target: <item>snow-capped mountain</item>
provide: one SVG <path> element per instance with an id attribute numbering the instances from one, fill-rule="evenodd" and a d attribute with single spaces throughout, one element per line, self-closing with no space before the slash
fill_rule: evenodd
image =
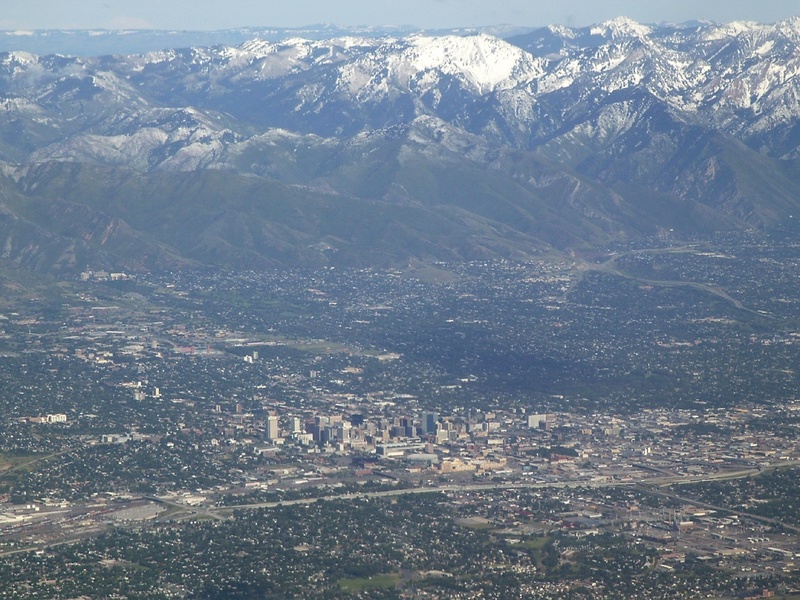
<path id="1" fill-rule="evenodd" d="M 95 58 L 41 57 L 22 52 L 0 54 L 0 90 L 7 105 L 26 101 L 29 110 L 85 116 L 81 123 L 51 115 L 52 128 L 71 133 L 85 122 L 93 135 L 103 134 L 106 121 L 96 117 L 111 114 L 113 122 L 145 122 L 147 110 L 196 110 L 219 122 L 221 113 L 234 116 L 233 129 L 281 127 L 303 133 L 342 137 L 408 122 L 419 115 L 433 115 L 497 142 L 534 150 L 578 118 L 590 119 L 603 111 L 603 105 L 630 91 L 650 94 L 684 121 L 730 134 L 769 155 L 788 157 L 797 155 L 797 146 L 772 147 L 760 140 L 780 139 L 800 114 L 797 75 L 800 64 L 800 17 L 770 25 L 739 23 L 698 27 L 650 27 L 621 18 L 579 30 L 552 27 L 532 35 L 556 37 L 564 43 L 556 54 L 537 55 L 526 51 L 523 39 L 502 40 L 488 35 L 392 38 L 343 37 L 317 41 L 294 38 L 273 42 L 254 39 L 240 45 L 152 52 L 141 55 Z M 529 35 L 527 47 L 536 48 Z"/>
<path id="2" fill-rule="evenodd" d="M 438 208 L 453 205 L 528 237 L 531 247 L 588 245 L 612 236 L 629 236 L 675 227 L 690 231 L 721 227 L 771 227 L 799 208 L 800 176 L 794 167 L 800 153 L 800 17 L 769 25 L 759 23 L 644 25 L 620 18 L 585 28 L 550 27 L 504 40 L 487 34 L 389 37 L 339 35 L 328 39 L 252 39 L 243 43 L 99 57 L 40 56 L 23 51 L 0 54 L 0 161 L 24 194 L 44 187 L 36 164 L 65 163 L 134 171 L 145 177 L 155 173 L 194 173 L 211 169 L 223 176 L 257 176 L 315 194 L 353 198 L 395 206 Z"/>

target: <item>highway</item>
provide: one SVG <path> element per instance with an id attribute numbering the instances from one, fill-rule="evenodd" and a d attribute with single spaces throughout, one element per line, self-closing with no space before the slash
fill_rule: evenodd
<path id="1" fill-rule="evenodd" d="M 545 489 L 627 487 L 637 486 L 650 492 L 672 485 L 684 485 L 705 482 L 744 478 L 756 475 L 769 469 L 784 468 L 799 465 L 799 461 L 777 463 L 757 469 L 752 468 L 695 476 L 682 476 L 674 475 L 650 478 L 638 481 L 593 481 L 569 480 L 554 482 L 501 482 L 458 484 L 443 484 L 411 488 L 358 493 L 353 493 L 315 498 L 308 498 L 271 502 L 247 504 L 229 507 L 212 507 L 202 510 L 211 515 L 230 515 L 234 510 L 249 509 L 272 508 L 279 506 L 289 506 L 313 503 L 322 500 L 351 500 L 397 496 L 411 494 L 446 492 L 462 492 L 519 489 Z"/>
<path id="2" fill-rule="evenodd" d="M 410 488 L 350 493 L 320 497 L 295 499 L 230 506 L 198 506 L 183 504 L 171 497 L 144 496 L 139 499 L 157 503 L 168 508 L 162 515 L 156 518 L 155 522 L 214 519 L 223 520 L 232 518 L 235 511 L 274 508 L 280 506 L 308 505 L 321 501 L 355 501 L 365 499 L 394 497 L 413 494 L 473 492 L 505 490 L 528 490 L 633 487 L 645 493 L 673 499 L 699 507 L 735 514 L 742 518 L 782 527 L 800 534 L 800 528 L 769 518 L 726 507 L 707 504 L 682 495 L 668 487 L 751 477 L 770 470 L 800 466 L 800 461 L 781 461 L 747 468 L 702 475 L 666 475 L 640 479 L 636 481 L 622 481 L 616 480 L 596 481 L 574 480 L 522 482 L 495 482 L 443 483 Z M 0 552 L 0 556 L 21 553 L 49 546 L 73 543 L 106 530 L 109 524 L 103 523 L 69 539 L 53 540 L 45 544 Z"/>

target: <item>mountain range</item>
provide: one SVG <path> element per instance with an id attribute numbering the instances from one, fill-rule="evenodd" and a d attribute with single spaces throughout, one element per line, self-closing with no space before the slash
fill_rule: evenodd
<path id="1" fill-rule="evenodd" d="M 35 270 L 71 272 L 92 266 L 136 270 L 190 264 L 242 268 L 335 264 L 369 266 L 440 260 L 525 259 L 545 253 L 586 252 L 606 244 L 659 234 L 680 237 L 727 230 L 767 231 L 787 224 L 800 207 L 800 17 L 776 23 L 645 25 L 621 18 L 585 28 L 547 27 L 503 38 L 492 35 L 343 35 L 320 39 L 251 39 L 243 43 L 98 56 L 37 55 L 22 51 L 0 53 L 0 259 Z"/>

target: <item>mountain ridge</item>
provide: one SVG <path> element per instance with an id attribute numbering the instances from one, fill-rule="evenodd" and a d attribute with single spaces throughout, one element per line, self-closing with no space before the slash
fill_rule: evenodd
<path id="1" fill-rule="evenodd" d="M 24 52 L 0 53 L 0 158 L 15 192 L 43 211 L 48 202 L 71 202 L 125 224 L 130 240 L 109 254 L 123 261 L 150 267 L 175 259 L 225 265 L 354 264 L 535 255 L 542 252 L 572 251 L 666 231 L 688 235 L 730 228 L 765 230 L 779 225 L 800 208 L 800 178 L 795 167 L 800 151 L 800 18 L 769 25 L 750 23 L 645 26 L 623 17 L 585 28 L 549 27 L 505 40 L 482 33 L 467 36 L 335 37 L 328 39 L 253 39 L 237 45 L 190 48 L 101 57 L 39 56 Z M 69 231 L 55 232 L 15 195 L 4 209 L 43 234 L 69 237 Z M 200 241 L 187 244 L 177 214 L 206 218 L 188 221 Z M 359 233 L 330 213 L 336 203 L 365 229 Z M 223 198 L 215 189 L 262 198 L 263 205 Z M 77 260 L 45 261 L 55 268 L 80 267 Z M 114 201 L 114 194 L 128 193 L 128 206 Z M 377 223 L 355 218 L 356 206 Z M 210 186 L 205 190 L 191 183 L 192 175 Z M 136 248 L 137 258 L 125 257 L 124 248 Z M 386 223 L 393 223 L 396 236 L 386 236 Z M 213 200 L 220 215 L 205 214 Z M 305 221 L 289 218 L 295 208 Z"/>

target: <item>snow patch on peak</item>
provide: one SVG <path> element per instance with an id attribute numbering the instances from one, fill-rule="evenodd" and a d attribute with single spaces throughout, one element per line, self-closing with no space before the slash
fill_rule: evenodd
<path id="1" fill-rule="evenodd" d="M 257 38 L 249 40 L 237 46 L 223 48 L 220 53 L 221 56 L 228 59 L 244 58 L 249 59 L 259 59 L 271 57 L 276 54 L 289 52 L 298 55 L 304 55 L 309 53 L 309 49 L 314 43 L 306 39 L 294 37 L 286 39 L 276 43 L 271 42 Z"/>
<path id="2" fill-rule="evenodd" d="M 318 143 L 322 143 L 325 139 L 313 134 L 303 134 L 277 127 L 279 128 L 270 128 L 261 134 L 257 135 L 252 138 L 254 140 L 262 140 L 274 144 L 278 141 L 282 141 L 287 140 L 296 142 L 300 140 L 307 139 L 312 140 Z"/>
<path id="3" fill-rule="evenodd" d="M 29 79 L 31 82 L 40 81 L 39 77 L 46 77 L 47 70 L 42 64 L 39 56 L 23 51 L 14 51 L 0 54 L 0 69 L 13 78 L 18 78 Z"/>
<path id="4" fill-rule="evenodd" d="M 745 21 L 735 21 L 727 24 L 709 28 L 703 35 L 703 39 L 707 41 L 713 41 L 736 37 L 745 33 L 748 33 L 759 29 L 763 29 L 764 26 L 755 22 Z"/>
<path id="5" fill-rule="evenodd" d="M 421 71 L 436 68 L 451 69 L 471 74 L 476 84 L 493 86 L 509 76 L 518 59 L 519 53 L 510 46 L 501 49 L 499 40 L 482 35 L 469 38 L 463 38 L 451 36 L 438 38 L 424 37 L 416 37 L 411 40 L 414 50 L 411 57 L 413 66 Z"/>
<path id="6" fill-rule="evenodd" d="M 645 37 L 650 35 L 654 31 L 649 26 L 643 25 L 627 17 L 618 17 L 593 26 L 590 30 L 591 35 L 598 35 L 615 39 L 631 37 Z"/>
<path id="7" fill-rule="evenodd" d="M 12 51 L 5 54 L 0 61 L 0 64 L 7 66 L 15 65 L 16 66 L 35 65 L 39 62 L 39 57 L 36 55 L 28 52 L 20 51 Z"/>
<path id="8" fill-rule="evenodd" d="M 800 16 L 790 17 L 775 24 L 775 30 L 796 41 L 800 40 Z"/>
<path id="9" fill-rule="evenodd" d="M 278 51 L 275 45 L 267 41 L 256 38 L 247 41 L 239 45 L 236 50 L 258 57 L 263 57 L 268 56 Z M 234 51 L 234 48 L 227 48 L 223 51 L 230 53 Z"/>
<path id="10" fill-rule="evenodd" d="M 576 34 L 575 31 L 568 27 L 561 25 L 551 25 L 547 27 L 547 28 L 551 33 L 563 39 L 569 39 L 571 40 L 576 38 Z"/>
<path id="11" fill-rule="evenodd" d="M 792 16 L 778 22 L 775 26 L 782 27 L 800 28 L 800 16 Z"/>
<path id="12" fill-rule="evenodd" d="M 444 77 L 455 80 L 472 92 L 483 96 L 498 90 L 510 89 L 532 82 L 544 72 L 544 62 L 521 49 L 495 37 L 482 34 L 466 37 L 454 36 L 432 37 L 419 35 L 403 39 L 384 39 L 383 43 L 342 67 L 338 87 L 361 100 L 381 98 L 411 92 L 420 97 L 432 89 L 438 101 L 442 94 L 439 88 Z"/>
<path id="13" fill-rule="evenodd" d="M 775 45 L 775 40 L 768 40 L 760 46 L 755 50 L 755 54 L 759 55 L 763 57 L 768 55 L 773 49 Z"/>
<path id="14" fill-rule="evenodd" d="M 529 54 L 519 48 L 499 39 L 483 34 L 475 36 L 463 37 L 452 36 L 438 37 L 415 37 L 410 40 L 412 46 L 405 55 L 405 61 L 415 72 L 423 72 L 436 69 L 451 75 L 461 75 L 478 89 L 481 94 L 489 93 L 499 88 L 506 89 L 513 87 L 523 79 L 529 80 L 542 73 L 542 65 Z"/>
<path id="15" fill-rule="evenodd" d="M 374 38 L 370 38 L 351 36 L 347 36 L 345 37 L 333 38 L 327 42 L 327 44 L 347 50 L 351 50 L 356 49 L 356 50 L 372 48 L 376 47 L 376 42 Z"/>

